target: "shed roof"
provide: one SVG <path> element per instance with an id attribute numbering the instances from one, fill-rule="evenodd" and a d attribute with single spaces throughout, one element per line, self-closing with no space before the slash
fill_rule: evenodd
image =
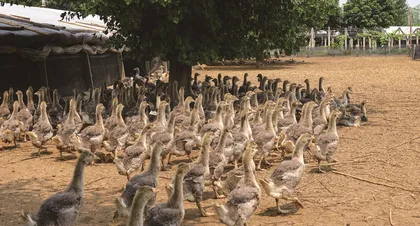
<path id="1" fill-rule="evenodd" d="M 76 19 L 69 21 L 62 21 L 60 15 L 66 11 L 47 8 L 33 7 L 28 7 L 20 5 L 14 5 L 6 4 L 0 8 L 0 42 L 3 45 L 9 45 L 19 47 L 33 48 L 42 47 L 46 45 L 64 46 L 68 46 L 80 44 L 98 45 L 102 45 L 110 38 L 102 32 L 105 28 L 104 22 L 99 19 L 99 16 L 89 16 L 84 19 Z"/>
<path id="2" fill-rule="evenodd" d="M 400 33 L 409 35 L 410 33 L 410 26 L 390 26 L 390 27 L 385 29 L 386 34 L 387 33 L 400 32 Z M 412 33 L 414 33 L 419 30 L 420 30 L 420 26 L 412 26 Z"/>

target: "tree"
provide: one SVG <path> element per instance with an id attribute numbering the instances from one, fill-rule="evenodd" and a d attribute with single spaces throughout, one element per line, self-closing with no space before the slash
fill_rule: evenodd
<path id="1" fill-rule="evenodd" d="M 328 13 L 328 20 L 324 27 L 339 28 L 342 26 L 343 18 L 343 12 L 341 7 L 340 6 L 339 0 L 334 0 L 336 1 L 332 1 L 329 5 L 327 13 Z"/>
<path id="2" fill-rule="evenodd" d="M 344 6 L 344 21 L 347 26 L 352 26 L 360 28 L 385 28 L 394 25 L 401 25 L 404 20 L 404 15 L 406 15 L 407 9 L 406 0 L 349 0 Z"/>
<path id="3" fill-rule="evenodd" d="M 312 27 L 322 27 L 328 19 L 327 9 L 335 0 L 227 0 L 75 0 L 71 1 L 57 0 L 49 0 L 47 4 L 55 3 L 61 6 L 66 3 L 69 11 L 63 14 L 63 18 L 82 17 L 92 14 L 97 14 L 104 20 L 107 26 L 107 32 L 113 32 L 110 43 L 118 47 L 125 45 L 131 49 L 127 56 L 145 60 L 157 55 L 170 61 L 170 81 L 176 80 L 189 91 L 191 76 L 191 66 L 198 62 L 210 62 L 224 58 L 255 57 L 260 60 L 265 49 L 278 48 L 289 53 L 298 49 L 305 33 Z M 31 5 L 34 1 L 28 0 L 16 0 L 12 3 Z"/>
<path id="4" fill-rule="evenodd" d="M 396 13 L 394 19 L 394 23 L 393 25 L 397 26 L 401 26 L 408 25 L 408 12 L 409 8 L 407 4 L 406 0 L 395 0 L 395 9 Z"/>

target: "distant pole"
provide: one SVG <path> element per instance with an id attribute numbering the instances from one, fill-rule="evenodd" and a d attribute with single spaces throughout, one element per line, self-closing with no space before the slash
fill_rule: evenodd
<path id="1" fill-rule="evenodd" d="M 410 6 L 409 11 L 409 23 L 410 29 L 409 42 L 409 46 L 411 49 L 412 39 L 412 9 Z"/>
<path id="2" fill-rule="evenodd" d="M 314 28 L 311 28 L 311 42 L 310 47 L 313 48 L 315 47 L 315 33 Z"/>
<path id="3" fill-rule="evenodd" d="M 365 34 L 366 34 L 366 30 L 367 29 L 363 28 L 363 34 L 362 41 L 363 39 L 362 47 L 363 45 L 363 50 L 365 50 L 366 39 Z"/>
<path id="4" fill-rule="evenodd" d="M 327 37 L 328 41 L 328 47 L 332 46 L 331 45 L 331 31 L 330 27 L 328 27 L 328 32 L 327 33 L 328 39 Z"/>
<path id="5" fill-rule="evenodd" d="M 46 5 L 46 4 L 45 0 L 42 0 L 42 7 L 45 7 Z"/>
<path id="6" fill-rule="evenodd" d="M 344 31 L 345 35 L 345 39 L 344 46 L 345 50 L 347 50 L 348 44 L 347 40 L 348 36 L 348 33 L 347 26 Z"/>

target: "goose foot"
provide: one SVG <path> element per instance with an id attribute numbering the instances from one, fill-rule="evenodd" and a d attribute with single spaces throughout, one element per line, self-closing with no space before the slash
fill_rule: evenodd
<path id="1" fill-rule="evenodd" d="M 321 169 L 320 160 L 318 163 L 318 173 L 327 173 Z"/>
<path id="2" fill-rule="evenodd" d="M 207 212 L 203 209 L 199 200 L 197 199 L 199 198 L 195 198 L 196 200 L 196 204 L 199 210 L 202 217 L 206 217 L 209 216 Z"/>
<path id="3" fill-rule="evenodd" d="M 227 196 L 219 194 L 218 191 L 218 187 L 217 186 L 213 186 L 213 189 L 217 200 L 218 199 L 224 198 Z"/>

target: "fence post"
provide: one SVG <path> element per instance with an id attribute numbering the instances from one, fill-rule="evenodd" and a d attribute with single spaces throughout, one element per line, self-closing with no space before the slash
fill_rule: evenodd
<path id="1" fill-rule="evenodd" d="M 327 33 L 328 39 L 327 38 L 328 42 L 328 47 L 332 46 L 331 45 L 331 30 L 329 26 L 328 29 Z"/>
<path id="2" fill-rule="evenodd" d="M 345 36 L 344 49 L 347 50 L 348 43 L 347 42 L 348 34 L 348 30 L 346 27 L 344 30 L 345 35 L 344 33 Z"/>
<path id="3" fill-rule="evenodd" d="M 399 50 L 401 50 L 401 38 L 399 38 L 398 41 L 399 46 Z"/>
<path id="4" fill-rule="evenodd" d="M 313 48 L 315 47 L 315 32 L 313 26 L 311 29 L 311 36 L 310 47 Z"/>
<path id="5" fill-rule="evenodd" d="M 365 50 L 366 44 L 366 37 L 365 39 L 366 30 L 367 29 L 363 28 L 363 35 L 362 42 L 363 40 L 362 47 L 363 45 L 363 50 Z"/>

